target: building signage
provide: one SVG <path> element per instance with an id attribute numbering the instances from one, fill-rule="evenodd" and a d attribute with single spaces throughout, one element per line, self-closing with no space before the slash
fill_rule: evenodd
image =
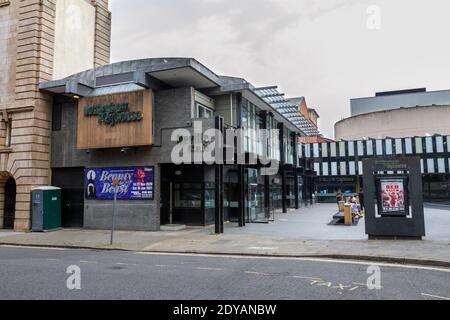
<path id="1" fill-rule="evenodd" d="M 110 126 L 114 126 L 119 123 L 139 121 L 143 120 L 143 112 L 130 112 L 129 103 L 121 103 L 119 104 L 97 105 L 89 105 L 84 107 L 84 113 L 85 117 L 90 117 L 97 116 L 99 124 L 105 124 Z"/>
<path id="2" fill-rule="evenodd" d="M 85 170 L 85 190 L 87 199 L 109 200 L 114 199 L 115 192 L 117 192 L 117 199 L 126 200 L 154 200 L 154 167 L 129 167 L 127 168 L 91 168 Z M 118 181 L 117 186 L 112 182 Z"/>
<path id="3" fill-rule="evenodd" d="M 408 206 L 407 193 L 407 180 L 402 178 L 379 178 L 379 199 L 378 203 L 379 209 L 378 208 L 380 216 L 407 216 L 409 210 Z"/>
<path id="4" fill-rule="evenodd" d="M 153 92 L 150 90 L 140 90 L 136 91 L 97 96 L 85 97 L 79 100 L 78 109 L 77 149 L 84 150 L 132 147 L 140 147 L 151 146 L 153 143 Z"/>

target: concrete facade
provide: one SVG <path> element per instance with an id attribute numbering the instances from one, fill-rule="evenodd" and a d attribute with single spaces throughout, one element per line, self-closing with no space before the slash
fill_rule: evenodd
<path id="1" fill-rule="evenodd" d="M 109 167 L 138 166 L 155 166 L 155 201 L 118 201 L 117 218 L 117 228 L 123 230 L 158 231 L 160 224 L 160 208 L 158 199 L 160 198 L 160 164 L 171 164 L 171 153 L 175 143 L 171 141 L 172 128 L 179 128 L 192 121 L 191 112 L 193 97 L 193 89 L 188 87 L 155 92 L 155 116 L 157 120 L 155 124 L 155 146 L 143 147 L 124 153 L 119 149 L 109 150 L 92 150 L 88 153 L 84 150 L 77 150 L 76 144 L 77 118 L 77 112 L 78 106 L 76 101 L 64 104 L 61 117 L 62 121 L 61 130 L 52 132 L 52 144 L 59 152 L 52 153 L 51 169 Z M 111 224 L 111 202 L 107 201 L 86 199 L 84 203 L 84 227 L 88 229 L 109 229 Z M 212 125 L 205 122 L 205 127 Z"/>
<path id="2" fill-rule="evenodd" d="M 39 91 L 39 83 L 54 79 L 55 38 L 57 21 L 56 16 L 57 3 L 61 0 L 29 0 L 7 1 L 1 0 L 0 5 L 0 107 L 1 114 L 0 131 L 0 228 L 3 228 L 4 206 L 4 182 L 11 177 L 16 181 L 16 193 L 14 219 L 14 229 L 27 231 L 30 227 L 30 192 L 36 186 L 50 185 L 51 117 L 52 96 Z M 109 58 L 109 39 L 107 35 L 110 25 L 108 18 L 95 23 L 95 37 L 102 37 L 102 42 L 92 48 L 95 64 L 106 63 Z M 97 15 L 106 15 L 108 1 L 89 1 L 88 4 L 94 6 Z"/>
<path id="3" fill-rule="evenodd" d="M 350 99 L 351 117 L 342 120 L 336 123 L 335 128 L 335 140 L 350 140 L 369 139 L 398 138 L 433 135 L 446 135 L 450 134 L 450 90 L 434 91 L 427 91 L 425 87 L 417 89 L 413 89 L 394 91 L 376 93 L 375 97 L 359 98 Z"/>
<path id="4" fill-rule="evenodd" d="M 441 135 L 450 135 L 450 105 L 445 106 L 430 106 L 410 108 L 406 108 L 375 112 L 351 117 L 338 122 L 335 126 L 335 137 L 337 141 L 344 140 L 360 140 L 366 138 L 380 139 L 389 137 L 398 138 L 432 135 L 438 134 Z"/>
<path id="5" fill-rule="evenodd" d="M 406 108 L 414 108 L 420 106 L 435 106 L 450 105 L 450 90 L 434 91 L 428 91 L 424 88 L 422 89 L 416 89 L 386 92 L 377 93 L 375 97 L 355 98 L 350 100 L 351 108 L 351 116 L 356 116 L 375 112 Z"/>

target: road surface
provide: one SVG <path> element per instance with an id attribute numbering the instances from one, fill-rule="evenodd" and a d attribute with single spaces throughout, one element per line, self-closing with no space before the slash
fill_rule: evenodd
<path id="1" fill-rule="evenodd" d="M 89 299 L 204 300 L 215 300 L 330 299 L 396 299 L 441 300 L 450 299 L 450 269 L 427 267 L 401 266 L 386 264 L 379 265 L 381 278 L 380 287 L 370 290 L 367 285 L 368 279 L 372 274 L 367 273 L 371 263 L 313 259 L 296 259 L 253 257 L 243 257 L 149 254 L 129 252 L 10 247 L 0 247 L 0 300 L 21 299 L 66 299 L 70 300 Z M 68 282 L 71 289 L 80 284 L 80 290 L 68 290 Z M 80 278 L 74 278 L 77 274 L 77 267 L 80 272 Z M 378 285 L 372 279 L 371 284 Z"/>

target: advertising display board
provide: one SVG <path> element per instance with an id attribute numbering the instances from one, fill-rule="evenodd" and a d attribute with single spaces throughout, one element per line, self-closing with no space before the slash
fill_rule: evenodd
<path id="1" fill-rule="evenodd" d="M 421 164 L 420 158 L 416 156 L 410 157 L 398 157 L 374 158 L 363 159 L 363 174 L 365 217 L 366 233 L 371 240 L 397 239 L 419 240 L 426 236 L 423 198 Z"/>
<path id="2" fill-rule="evenodd" d="M 408 197 L 408 184 L 406 178 L 378 178 L 378 190 L 379 194 L 378 203 L 378 211 L 381 216 L 407 216 L 409 212 Z"/>
<path id="3" fill-rule="evenodd" d="M 108 200 L 114 199 L 114 193 L 117 192 L 117 199 L 124 200 L 154 200 L 154 175 L 155 177 L 154 167 L 129 167 L 127 168 L 90 168 L 85 170 L 85 191 L 87 199 Z M 116 187 L 113 183 L 114 181 L 118 181 L 118 185 Z"/>

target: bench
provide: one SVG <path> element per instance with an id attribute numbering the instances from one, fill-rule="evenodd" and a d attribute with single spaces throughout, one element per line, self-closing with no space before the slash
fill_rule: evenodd
<path id="1" fill-rule="evenodd" d="M 354 225 L 353 224 L 353 218 L 351 212 L 351 208 L 349 204 L 345 204 L 342 200 L 338 204 L 338 206 L 339 212 L 333 215 L 333 219 L 332 224 L 344 224 L 348 226 Z"/>

